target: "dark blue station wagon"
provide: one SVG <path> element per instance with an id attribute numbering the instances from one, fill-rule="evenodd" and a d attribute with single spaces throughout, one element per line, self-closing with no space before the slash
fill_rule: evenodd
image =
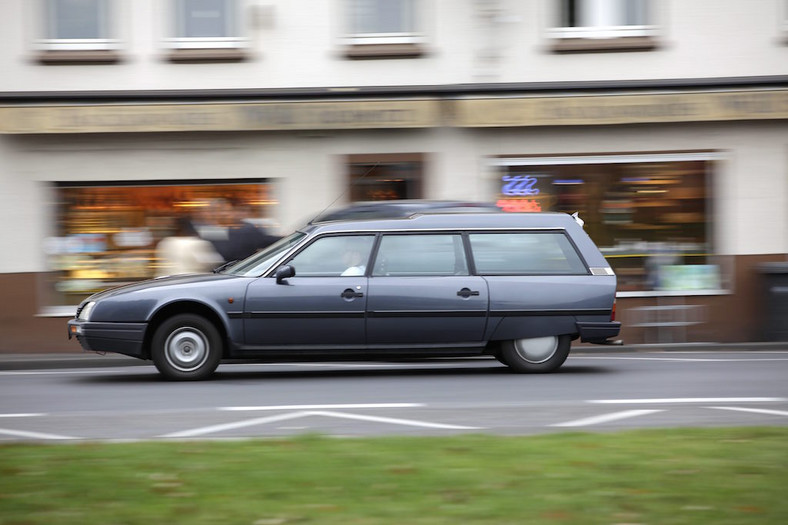
<path id="1" fill-rule="evenodd" d="M 313 223 L 246 259 L 216 273 L 172 276 L 120 287 L 95 294 L 79 305 L 75 319 L 68 321 L 68 337 L 75 336 L 86 350 L 119 353 L 153 361 L 159 372 L 171 379 L 204 379 L 213 373 L 222 359 L 279 361 L 492 355 L 517 372 L 550 372 L 559 368 L 568 356 L 572 339 L 609 345 L 621 326 L 615 319 L 616 274 L 577 221 L 567 214 L 539 213 L 526 214 L 488 213 L 480 214 L 427 214 L 397 219 Z"/>

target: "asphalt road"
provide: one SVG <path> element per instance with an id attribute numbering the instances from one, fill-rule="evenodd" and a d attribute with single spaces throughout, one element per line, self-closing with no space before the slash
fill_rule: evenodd
<path id="1" fill-rule="evenodd" d="M 470 432 L 509 435 L 524 435 L 565 431 L 611 431 L 634 428 L 720 426 L 788 425 L 788 351 L 587 353 L 572 355 L 558 373 L 543 375 L 516 375 L 493 360 L 481 359 L 398 363 L 282 364 L 221 365 L 213 380 L 195 383 L 175 383 L 162 380 L 152 366 L 0 371 L 0 441 L 66 442 L 87 440 L 214 439 L 284 436 L 311 432 L 337 436 L 403 435 L 444 435 Z"/>

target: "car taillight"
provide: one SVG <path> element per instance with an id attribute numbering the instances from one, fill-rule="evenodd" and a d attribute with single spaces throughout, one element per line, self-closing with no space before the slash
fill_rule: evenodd
<path id="1" fill-rule="evenodd" d="M 616 319 L 616 301 L 614 298 L 614 301 L 611 312 L 611 321 L 615 321 Z"/>

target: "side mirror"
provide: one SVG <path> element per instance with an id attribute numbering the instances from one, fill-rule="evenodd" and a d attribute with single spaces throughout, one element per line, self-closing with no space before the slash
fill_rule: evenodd
<path id="1" fill-rule="evenodd" d="M 284 265 L 277 268 L 274 275 L 277 284 L 286 284 L 285 280 L 292 277 L 296 276 L 296 271 L 294 267 L 290 265 Z"/>

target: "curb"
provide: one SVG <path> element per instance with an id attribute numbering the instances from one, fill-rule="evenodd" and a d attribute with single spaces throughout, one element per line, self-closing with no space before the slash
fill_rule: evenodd
<path id="1" fill-rule="evenodd" d="M 152 364 L 151 362 L 117 354 L 99 354 L 87 351 L 82 353 L 70 353 L 26 354 L 22 353 L 0 354 L 0 371 L 89 368 L 143 366 Z M 620 353 L 659 352 L 738 351 L 788 351 L 788 342 L 715 343 L 711 342 L 695 343 L 645 344 L 616 346 L 590 345 L 574 346 L 571 354 Z"/>

